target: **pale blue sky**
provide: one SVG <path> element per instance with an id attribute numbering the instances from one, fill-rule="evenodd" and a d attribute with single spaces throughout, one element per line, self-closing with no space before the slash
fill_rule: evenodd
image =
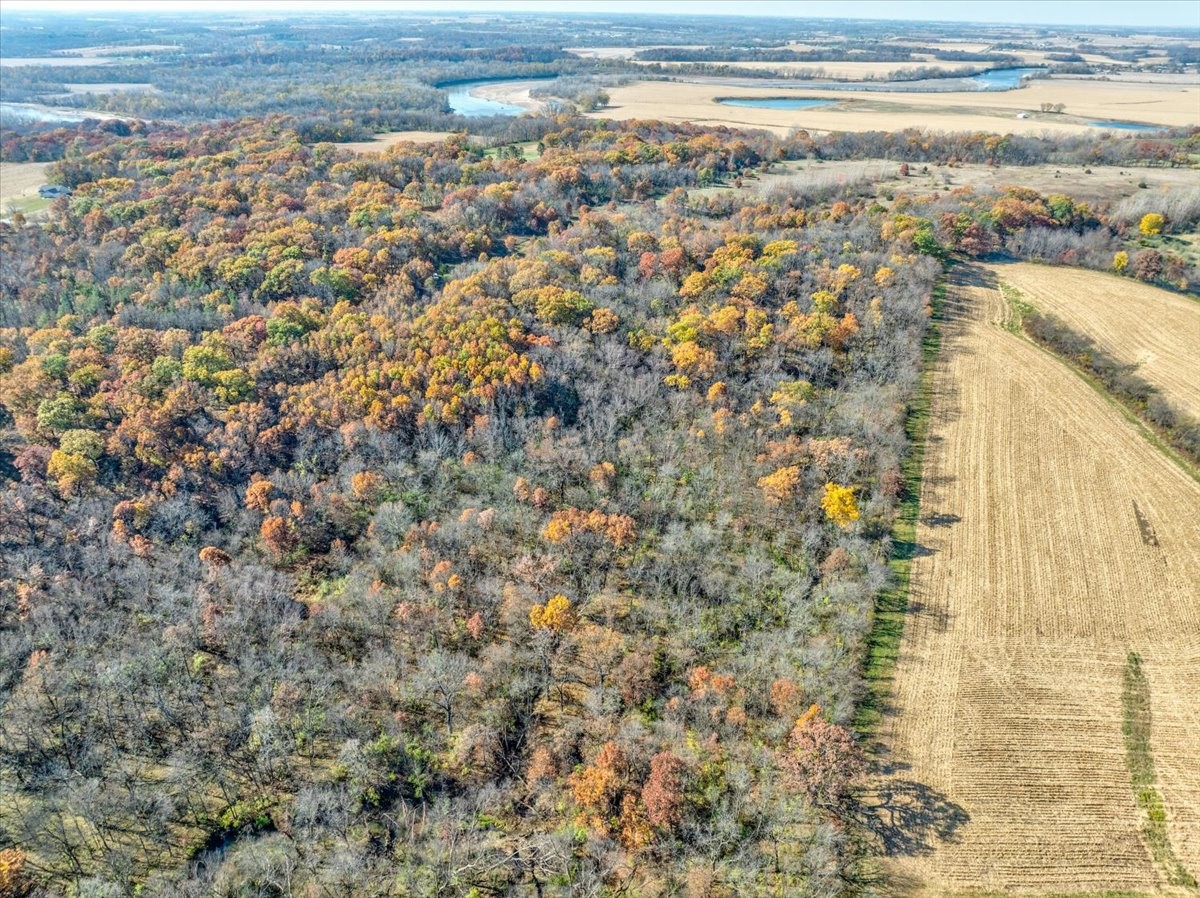
<path id="1" fill-rule="evenodd" d="M 1028 24 L 1177 27 L 1200 28 L 1200 0 L 986 0 L 775 0 L 559 0 L 171 0 L 4 0 L 7 10 L 56 9 L 73 12 L 133 11 L 184 11 L 289 12 L 383 10 L 453 11 L 469 10 L 563 12 L 606 12 L 699 15 L 728 15 L 959 21 Z"/>

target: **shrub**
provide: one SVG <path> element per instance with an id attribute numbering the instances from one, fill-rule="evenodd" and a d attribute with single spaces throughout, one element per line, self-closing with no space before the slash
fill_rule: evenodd
<path id="1" fill-rule="evenodd" d="M 1161 234 L 1165 225 L 1164 217 L 1158 213 L 1147 213 L 1141 219 L 1139 223 L 1139 230 L 1142 235 L 1149 236 L 1153 236 Z"/>

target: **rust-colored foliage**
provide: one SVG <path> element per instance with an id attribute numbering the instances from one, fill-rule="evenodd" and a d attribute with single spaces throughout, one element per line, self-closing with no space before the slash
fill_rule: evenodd
<path id="1" fill-rule="evenodd" d="M 787 748 L 781 753 L 780 764 L 795 788 L 806 793 L 815 804 L 826 807 L 834 807 L 843 802 L 867 769 L 865 757 L 849 730 L 842 726 L 827 722 L 821 714 L 818 706 L 814 705 L 797 722 L 789 735 Z"/>
<path id="2" fill-rule="evenodd" d="M 214 568 L 226 567 L 232 560 L 231 556 L 226 552 L 214 546 L 205 546 L 198 554 L 199 559 Z"/>
<path id="3" fill-rule="evenodd" d="M 279 516 L 271 516 L 264 519 L 260 528 L 260 535 L 263 545 L 275 560 L 279 560 L 295 549 L 298 542 L 293 523 Z"/>
<path id="4" fill-rule="evenodd" d="M 646 810 L 647 819 L 656 826 L 670 827 L 679 823 L 682 818 L 684 803 L 682 776 L 686 766 L 680 758 L 668 751 L 658 753 L 652 757 L 650 774 L 642 790 L 641 797 Z"/>
<path id="5" fill-rule="evenodd" d="M 569 783 L 576 803 L 586 815 L 592 827 L 603 830 L 607 828 L 603 819 L 612 811 L 624 785 L 628 770 L 628 764 L 625 754 L 615 742 L 609 741 L 602 746 L 591 764 L 583 766 L 569 777 Z"/>

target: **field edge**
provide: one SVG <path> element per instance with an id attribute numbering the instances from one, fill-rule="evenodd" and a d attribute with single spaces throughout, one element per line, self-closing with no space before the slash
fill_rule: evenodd
<path id="1" fill-rule="evenodd" d="M 942 342 L 943 305 L 946 293 L 947 265 L 931 292 L 931 317 L 921 348 L 922 356 L 918 386 L 906 412 L 905 431 L 910 445 L 901 466 L 903 487 L 897 515 L 892 530 L 892 549 L 888 561 L 893 583 L 878 594 L 874 604 L 863 671 L 866 692 L 856 714 L 853 728 L 860 738 L 866 739 L 876 736 L 889 698 L 907 614 L 912 560 L 916 546 L 916 526 L 919 518 L 923 471 L 933 394 L 933 380 Z M 873 746 L 871 753 L 878 756 L 880 746 Z"/>
<path id="2" fill-rule="evenodd" d="M 1033 305 L 1020 290 L 1000 280 L 998 286 L 1005 303 L 1008 314 L 1003 327 L 1062 364 L 1117 410 L 1128 423 L 1132 424 L 1143 439 L 1166 457 L 1190 478 L 1200 483 L 1200 468 L 1178 448 L 1172 444 L 1171 435 L 1146 417 L 1142 409 L 1132 401 L 1124 398 L 1108 387 L 1101 379 L 1070 356 L 1051 344 L 1037 338 L 1030 333 L 1027 326 L 1029 315 L 1034 314 L 1047 318 L 1054 318 Z M 1081 339 L 1091 340 L 1059 320 L 1064 330 Z"/>

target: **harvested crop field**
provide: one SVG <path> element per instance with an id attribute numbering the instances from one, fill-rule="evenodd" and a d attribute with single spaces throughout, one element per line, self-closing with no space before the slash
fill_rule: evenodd
<path id="1" fill-rule="evenodd" d="M 1196 172 L 1182 168 L 1124 168 L 1116 166 L 1073 166 L 1050 164 L 1030 166 L 997 166 L 958 164 L 928 166 L 929 172 L 919 169 L 921 177 L 932 177 L 927 186 L 971 187 L 980 192 L 999 190 L 1011 185 L 1033 188 L 1042 194 L 1067 193 L 1075 200 L 1089 202 L 1108 202 L 1137 194 L 1146 189 L 1164 192 L 1195 187 Z M 910 192 L 924 186 L 914 178 L 908 178 L 906 187 Z"/>
<path id="2" fill-rule="evenodd" d="M 27 162 L 18 163 L 10 162 L 0 162 L 0 215 L 7 214 L 10 210 L 28 213 L 50 204 L 38 196 L 38 187 L 46 183 L 46 173 L 49 163 Z"/>
<path id="3" fill-rule="evenodd" d="M 22 196 L 36 194 L 38 187 L 46 183 L 46 171 L 49 163 L 29 162 L 25 163 L 7 162 L 0 162 L 0 202 Z"/>
<path id="4" fill-rule="evenodd" d="M 399 143 L 410 143 L 421 144 L 438 143 L 450 136 L 451 132 L 412 130 L 408 131 L 397 131 L 382 133 L 369 140 L 342 143 L 337 145 L 341 148 L 360 153 L 369 152 L 381 152 Z"/>
<path id="5" fill-rule="evenodd" d="M 153 84 L 146 82 L 135 82 L 131 83 L 117 82 L 96 82 L 94 83 L 69 83 L 63 84 L 69 94 L 102 94 L 125 93 L 161 93 Z"/>
<path id="6" fill-rule="evenodd" d="M 1138 365 L 1137 373 L 1161 392 L 1162 397 L 1173 406 L 1200 420 L 1200 302 L 1125 277 L 1087 270 L 1021 263 L 988 266 L 990 271 L 1003 282 L 1017 289 L 1036 310 L 1057 316 L 1073 330 L 1093 340 L 1105 352 L 1122 363 Z"/>
<path id="7" fill-rule="evenodd" d="M 886 80 L 894 74 L 935 67 L 948 72 L 978 70 L 982 64 L 977 62 L 951 62 L 935 60 L 931 57 L 923 57 L 912 61 L 890 61 L 882 62 L 849 60 L 825 61 L 770 62 L 766 61 L 715 61 L 706 64 L 727 66 L 734 69 L 761 70 L 790 74 L 820 71 L 823 77 L 849 81 L 862 80 Z M 688 62 L 661 62 L 633 60 L 639 64 L 656 65 L 685 70 L 696 63 Z"/>
<path id="8" fill-rule="evenodd" d="M 948 292 L 942 350 L 936 368 L 908 611 L 894 682 L 894 703 L 882 727 L 885 768 L 879 799 L 888 874 L 900 895 L 943 896 L 978 890 L 997 894 L 1083 893 L 1116 890 L 1168 894 L 1170 870 L 1200 871 L 1200 673 L 1200 523 L 1200 484 L 1149 444 L 1122 412 L 1051 355 L 1003 327 L 1007 309 L 992 272 L 980 265 L 957 268 Z M 1166 855 L 1132 786 L 1130 756 L 1122 728 L 1130 712 L 1126 684 L 1130 651 L 1139 653 L 1148 697 L 1149 754 L 1166 817 Z"/>
<path id="9" fill-rule="evenodd" d="M 1196 83 L 1162 84 L 1076 79 L 1040 79 L 1019 90 L 984 92 L 907 92 L 804 89 L 697 79 L 693 81 L 641 81 L 611 88 L 609 106 L 594 115 L 616 119 L 657 119 L 766 129 L 782 135 L 795 128 L 825 131 L 903 130 L 914 126 L 936 131 L 988 131 L 1017 134 L 1066 133 L 1095 133 L 1098 129 L 1086 123 L 1093 120 L 1146 122 L 1152 125 L 1181 126 L 1200 123 L 1200 86 Z M 733 107 L 716 103 L 716 97 L 784 97 L 835 99 L 836 105 L 795 110 Z M 1065 114 L 1040 113 L 1043 102 L 1065 104 Z M 1029 117 L 1017 119 L 1019 112 Z"/>

